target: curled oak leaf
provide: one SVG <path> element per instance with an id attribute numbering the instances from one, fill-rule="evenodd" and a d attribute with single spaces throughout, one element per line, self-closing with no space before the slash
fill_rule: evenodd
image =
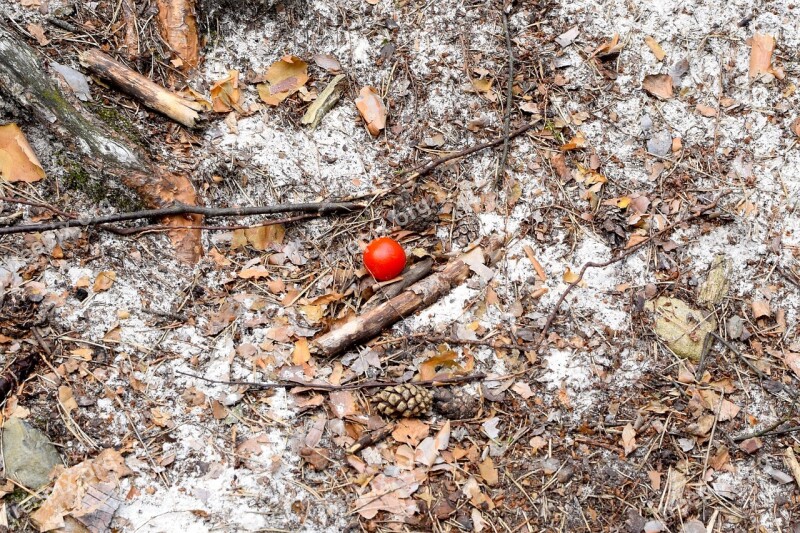
<path id="1" fill-rule="evenodd" d="M 377 137 L 386 126 L 387 110 L 380 96 L 375 88 L 370 86 L 366 86 L 360 90 L 360 95 L 355 102 L 358 110 L 365 122 L 368 130 L 373 137 Z"/>

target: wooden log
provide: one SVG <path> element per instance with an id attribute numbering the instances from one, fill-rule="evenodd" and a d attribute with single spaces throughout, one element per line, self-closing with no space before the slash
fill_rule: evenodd
<path id="1" fill-rule="evenodd" d="M 491 262 L 499 245 L 498 241 L 492 241 L 485 252 L 482 248 L 477 248 L 466 254 L 452 260 L 440 271 L 429 276 L 414 284 L 390 300 L 379 305 L 315 339 L 312 343 L 312 350 L 324 356 L 333 356 L 353 346 L 376 336 L 389 326 L 423 308 L 431 305 L 468 277 L 471 269 L 470 265 L 478 257 L 482 263 L 485 256 Z"/>
<path id="2" fill-rule="evenodd" d="M 48 72 L 36 51 L 19 38 L 4 24 L 0 23 L 0 90 L 21 107 L 29 111 L 76 156 L 86 170 L 99 176 L 108 177 L 134 191 L 148 208 L 161 208 L 169 206 L 177 201 L 186 204 L 196 204 L 196 195 L 190 180 L 185 176 L 171 173 L 149 162 L 148 156 L 139 148 L 119 136 L 108 126 L 86 111 L 80 103 L 68 93 L 62 92 Z M 169 234 L 180 260 L 195 262 L 201 255 L 200 230 L 183 230 L 172 230 Z M 202 217 L 181 217 L 168 218 L 165 223 L 172 225 L 202 224 Z"/>
<path id="3" fill-rule="evenodd" d="M 161 33 L 164 40 L 180 60 L 180 68 L 187 70 L 195 67 L 199 60 L 199 42 L 196 18 L 196 0 L 157 0 L 158 8 L 158 20 Z"/>
<path id="4" fill-rule="evenodd" d="M 98 50 L 94 49 L 79 54 L 80 63 L 95 75 L 110 81 L 122 91 L 139 100 L 146 106 L 163 114 L 183 125 L 190 128 L 195 128 L 202 107 L 201 104 L 183 98 L 171 92 Z"/>

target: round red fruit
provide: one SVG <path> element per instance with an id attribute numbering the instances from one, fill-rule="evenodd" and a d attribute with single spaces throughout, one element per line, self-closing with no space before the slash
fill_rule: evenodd
<path id="1" fill-rule="evenodd" d="M 401 245 L 396 241 L 388 237 L 381 237 L 370 242 L 365 249 L 363 257 L 364 264 L 367 269 L 377 281 L 386 281 L 395 278 L 402 272 L 405 267 L 406 261 L 406 255 Z"/>

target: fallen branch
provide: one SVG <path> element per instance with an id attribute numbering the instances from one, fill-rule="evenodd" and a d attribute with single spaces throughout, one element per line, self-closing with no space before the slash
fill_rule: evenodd
<path id="1" fill-rule="evenodd" d="M 377 291 L 365 304 L 362 311 L 369 310 L 394 297 L 413 284 L 430 274 L 433 266 L 433 258 L 426 258 L 415 264 L 406 272 L 402 273 L 402 279 L 396 282 L 378 287 Z"/>
<path id="2" fill-rule="evenodd" d="M 561 305 L 569 294 L 582 280 L 586 272 L 590 268 L 604 268 L 616 263 L 631 255 L 655 239 L 663 236 L 672 231 L 680 225 L 684 224 L 701 217 L 710 210 L 716 208 L 721 198 L 726 195 L 730 191 L 723 191 L 713 202 L 696 210 L 693 214 L 684 219 L 669 225 L 640 242 L 623 251 L 616 257 L 607 261 L 601 262 L 588 262 L 583 265 L 579 271 L 576 279 L 568 285 L 557 300 L 544 325 L 534 345 L 534 349 L 538 350 L 541 346 L 553 322 L 558 314 Z"/>
<path id="3" fill-rule="evenodd" d="M 374 337 L 390 325 L 422 308 L 430 305 L 449 292 L 452 288 L 465 280 L 470 275 L 470 267 L 465 260 L 466 254 L 449 262 L 442 271 L 431 275 L 416 283 L 393 298 L 339 326 L 312 341 L 312 345 L 315 351 L 325 356 L 335 355 L 354 345 Z M 487 250 L 487 256 L 491 257 L 499 244 L 496 240 L 492 242 Z M 470 254 L 483 254 L 483 250 L 479 248 L 470 252 Z"/>
<path id="4" fill-rule="evenodd" d="M 155 83 L 146 77 L 132 70 L 98 50 L 89 50 L 79 54 L 79 62 L 91 72 L 99 77 L 110 81 L 121 90 L 127 94 L 141 101 L 145 106 L 161 113 L 181 124 L 189 128 L 194 128 L 199 118 L 199 113 L 203 108 L 201 104 L 181 97 Z"/>
<path id="5" fill-rule="evenodd" d="M 299 392 L 312 390 L 329 392 L 334 391 L 357 390 L 371 388 L 384 388 L 399 385 L 403 383 L 398 381 L 381 381 L 371 380 L 359 383 L 336 385 L 321 383 L 307 382 L 299 380 L 289 380 L 273 382 L 228 381 L 211 379 L 203 376 L 177 370 L 176 373 L 201 380 L 209 383 L 233 386 L 246 386 L 261 389 L 291 389 L 300 388 Z M 468 383 L 485 379 L 486 375 L 482 373 L 469 374 L 469 375 L 446 377 L 410 382 L 417 386 L 432 387 Z"/>
<path id="6" fill-rule="evenodd" d="M 201 215 L 208 218 L 221 217 L 235 217 L 296 212 L 323 215 L 345 212 L 353 212 L 365 208 L 362 204 L 351 202 L 322 202 L 318 203 L 280 204 L 268 206 L 217 208 L 177 203 L 169 207 L 125 213 L 119 213 L 91 218 L 87 217 L 36 224 L 13 226 L 0 229 L 0 235 L 47 231 L 64 228 L 96 226 L 118 222 L 183 215 Z M 177 226 L 185 228 L 204 228 L 204 226 L 191 225 L 193 226 Z"/>
<path id="7" fill-rule="evenodd" d="M 54 79 L 48 75 L 48 71 L 37 52 L 16 35 L 5 24 L 0 24 L 0 90 L 36 119 L 64 144 L 70 154 L 74 154 L 85 169 L 99 176 L 111 178 L 109 188 L 115 181 L 134 191 L 146 206 L 152 208 L 166 207 L 178 202 L 185 204 L 196 204 L 196 192 L 187 176 L 172 173 L 149 161 L 149 156 L 138 147 L 121 138 L 107 125 L 91 114 L 68 92 L 60 90 Z M 196 262 L 202 254 L 199 230 L 172 230 L 169 235 L 179 258 L 186 262 Z M 165 222 L 170 225 L 185 225 L 186 221 L 172 218 Z M 196 224 L 202 221 L 198 219 L 191 221 Z"/>

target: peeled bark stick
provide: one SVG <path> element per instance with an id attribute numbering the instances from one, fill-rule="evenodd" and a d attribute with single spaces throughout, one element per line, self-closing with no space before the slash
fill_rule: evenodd
<path id="1" fill-rule="evenodd" d="M 0 23 L 0 91 L 34 117 L 65 145 L 68 152 L 77 157 L 79 163 L 88 173 L 112 179 L 107 188 L 112 189 L 115 181 L 134 191 L 146 206 L 152 208 L 168 207 L 175 203 L 196 204 L 196 196 L 193 186 L 186 176 L 170 173 L 159 166 L 149 163 L 149 158 L 141 149 L 119 137 L 111 128 L 86 111 L 80 103 L 68 93 L 61 91 L 41 60 L 36 51 L 19 38 L 4 24 Z M 179 258 L 188 262 L 196 261 L 201 255 L 200 230 L 172 230 L 170 236 Z M 166 220 L 171 225 L 186 225 L 186 217 L 178 216 Z M 200 224 L 203 218 L 196 216 L 191 218 L 194 224 Z"/>
<path id="2" fill-rule="evenodd" d="M 186 127 L 194 128 L 199 117 L 198 111 L 202 111 L 202 106 L 198 103 L 183 98 L 156 84 L 146 77 L 132 70 L 97 49 L 79 53 L 80 63 L 94 74 L 100 77 L 111 81 L 124 92 L 140 100 L 144 105 L 165 115 Z"/>
<path id="3" fill-rule="evenodd" d="M 390 325 L 422 308 L 430 306 L 454 287 L 464 281 L 470 274 L 470 264 L 483 263 L 484 257 L 488 257 L 490 262 L 500 242 L 492 241 L 486 251 L 480 248 L 474 249 L 470 252 L 450 261 L 442 271 L 433 274 L 416 283 L 390 300 L 315 339 L 312 344 L 313 349 L 318 353 L 325 356 L 333 356 L 354 345 L 375 337 Z"/>

